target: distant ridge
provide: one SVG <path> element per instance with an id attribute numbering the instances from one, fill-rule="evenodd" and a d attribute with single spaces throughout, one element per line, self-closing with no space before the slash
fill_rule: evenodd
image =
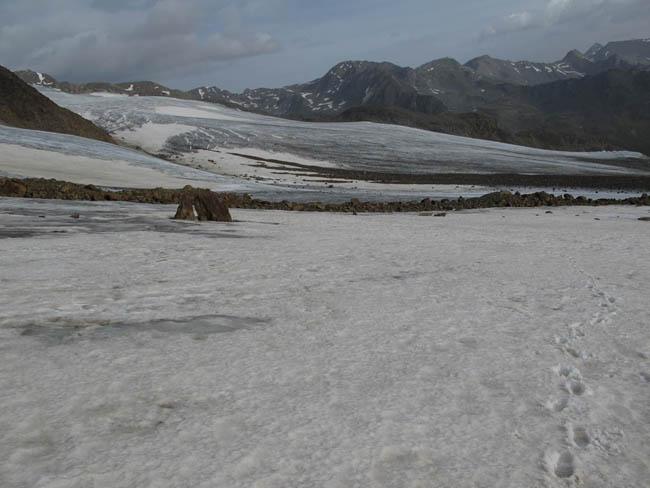
<path id="1" fill-rule="evenodd" d="M 60 89 L 70 93 L 106 92 L 134 96 L 159 96 L 206 101 L 266 114 L 285 117 L 319 118 L 339 113 L 354 107 L 370 105 L 389 105 L 423 113 L 461 112 L 474 111 L 502 96 L 500 84 L 531 86 L 594 75 L 613 69 L 650 69 L 650 38 L 611 42 L 603 46 L 596 43 L 585 54 L 573 49 L 563 59 L 552 63 L 501 60 L 486 55 L 475 58 L 462 65 L 452 58 L 437 59 L 416 68 L 401 67 L 388 62 L 346 61 L 335 65 L 322 77 L 310 82 L 277 88 L 248 89 L 239 95 L 210 85 L 186 91 L 175 90 L 151 81 L 115 83 L 85 83 L 79 84 L 57 81 L 50 75 L 33 71 L 19 71 L 15 73 L 27 83 Z"/>

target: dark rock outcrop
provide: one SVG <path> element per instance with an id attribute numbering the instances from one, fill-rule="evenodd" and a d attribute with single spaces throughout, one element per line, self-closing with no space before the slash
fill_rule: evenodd
<path id="1" fill-rule="evenodd" d="M 227 206 L 219 197 L 217 194 L 208 190 L 199 190 L 194 198 L 193 203 L 199 221 L 210 221 L 233 222 Z"/>
<path id="2" fill-rule="evenodd" d="M 173 219 L 184 220 L 214 221 L 225 222 L 232 222 L 232 218 L 227 206 L 221 198 L 215 193 L 209 190 L 200 190 L 193 190 L 192 194 L 185 195 L 182 197 L 176 213 Z"/>
<path id="3" fill-rule="evenodd" d="M 0 181 L 0 196 L 13 197 L 25 197 L 27 190 L 27 186 L 17 179 L 2 178 Z"/>
<path id="4" fill-rule="evenodd" d="M 12 72 L 0 66 L 0 123 L 21 128 L 63 133 L 114 143 L 110 135 L 104 130 L 96 126 L 91 122 L 76 114 L 59 106 L 27 84 Z"/>

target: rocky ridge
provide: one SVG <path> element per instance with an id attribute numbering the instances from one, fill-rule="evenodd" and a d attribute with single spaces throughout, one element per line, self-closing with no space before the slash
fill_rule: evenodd
<path id="1" fill-rule="evenodd" d="M 363 202 L 356 198 L 344 203 L 328 203 L 316 202 L 300 203 L 288 201 L 272 202 L 252 198 L 247 194 L 225 193 L 216 193 L 187 186 L 181 189 L 139 189 L 119 191 L 104 190 L 93 185 L 79 185 L 63 181 L 42 179 L 22 179 L 0 178 L 0 196 L 20 198 L 38 198 L 72 200 L 107 201 L 123 201 L 158 204 L 184 204 L 184 212 L 189 212 L 187 205 L 195 202 L 197 197 L 210 193 L 229 208 L 298 211 L 361 213 L 372 212 L 414 212 L 447 211 L 482 208 L 501 207 L 526 207 L 580 205 L 650 205 L 650 196 L 646 193 L 638 197 L 622 199 L 593 199 L 567 194 L 557 196 L 544 192 L 524 194 L 501 191 L 487 194 L 482 197 L 450 200 L 434 200 L 427 198 L 419 201 L 397 202 Z"/>

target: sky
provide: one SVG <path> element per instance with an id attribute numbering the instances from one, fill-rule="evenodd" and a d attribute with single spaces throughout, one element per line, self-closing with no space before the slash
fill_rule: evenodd
<path id="1" fill-rule="evenodd" d="M 276 87 L 309 81 L 323 75 L 336 63 L 348 60 L 389 61 L 399 65 L 415 67 L 437 58 L 452 57 L 463 63 L 482 54 L 514 60 L 551 61 L 560 59 L 571 49 L 587 50 L 593 43 L 650 37 L 650 0 L 236 0 L 0 0 L 0 64 L 13 70 L 30 69 L 50 74 L 58 80 L 75 82 L 104 81 L 111 82 L 153 80 L 172 88 L 189 89 L 201 86 L 214 86 L 238 92 L 246 88 Z"/>

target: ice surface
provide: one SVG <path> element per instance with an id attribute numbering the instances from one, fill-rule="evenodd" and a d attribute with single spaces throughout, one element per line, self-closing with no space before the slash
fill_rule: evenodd
<path id="1" fill-rule="evenodd" d="M 0 125 L 0 175 L 53 178 L 79 183 L 116 187 L 128 187 L 147 188 L 158 187 L 179 188 L 186 185 L 200 186 L 222 191 L 247 191 L 254 187 L 261 190 L 264 185 L 256 185 L 234 178 L 226 177 L 176 164 L 133 150 L 111 144 L 69 135 L 13 128 Z"/>
<path id="2" fill-rule="evenodd" d="M 172 106 L 161 106 L 155 107 L 156 113 L 180 117 L 195 118 L 202 118 L 222 120 L 233 120 L 235 121 L 242 120 L 242 117 L 235 117 L 224 114 L 223 111 L 218 109 L 216 105 L 210 106 L 206 104 L 207 106 L 200 109 L 196 108 Z M 215 109 L 209 110 L 214 107 Z"/>
<path id="3" fill-rule="evenodd" d="M 647 289 L 650 273 L 650 224 L 636 220 L 650 213 L 645 207 L 594 207 L 539 209 L 501 209 L 455 212 L 442 219 L 411 214 L 359 215 L 233 211 L 233 224 L 173 222 L 171 206 L 0 199 L 0 228 L 16 232 L 0 240 L 0 482 L 3 488 L 186 486 L 197 487 L 488 487 L 644 486 L 650 477 L 650 346 Z"/>
<path id="4" fill-rule="evenodd" d="M 165 147 L 167 140 L 172 137 L 195 130 L 195 127 L 176 123 L 168 124 L 156 124 L 148 122 L 139 127 L 137 131 L 128 129 L 123 131 L 118 131 L 113 134 L 117 139 L 133 146 L 137 146 L 151 153 L 160 153 Z"/>

